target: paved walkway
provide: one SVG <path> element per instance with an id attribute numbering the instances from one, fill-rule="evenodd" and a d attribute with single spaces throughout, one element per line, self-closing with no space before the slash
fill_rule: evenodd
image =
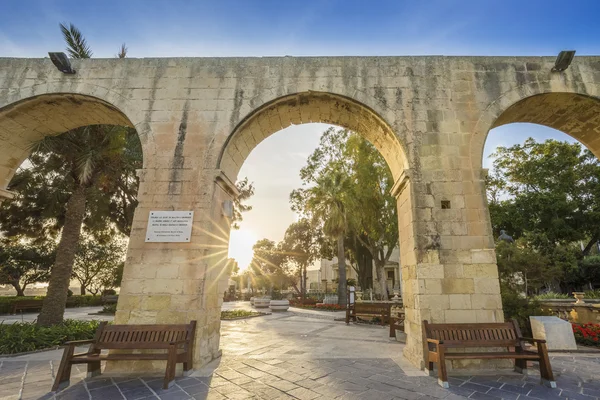
<path id="1" fill-rule="evenodd" d="M 221 341 L 223 357 L 207 367 L 197 371 L 191 377 L 179 378 L 170 390 L 161 390 L 162 378 L 119 378 L 102 376 L 84 380 L 85 367 L 73 366 L 71 386 L 58 394 L 48 393 L 61 356 L 61 351 L 50 351 L 12 358 L 0 358 L 0 399 L 189 399 L 420 399 L 545 399 L 600 399 L 600 355 L 553 355 L 552 364 L 558 383 L 558 389 L 548 389 L 539 385 L 539 377 L 515 374 L 451 377 L 451 389 L 441 389 L 436 380 L 415 369 L 401 357 L 403 345 L 387 338 L 388 330 L 379 326 L 351 325 L 333 321 L 336 313 L 307 313 L 302 310 L 292 309 L 287 313 L 280 313 L 245 320 L 223 321 Z M 231 309 L 235 305 L 226 303 L 224 307 Z M 239 303 L 239 308 L 248 306 Z"/>

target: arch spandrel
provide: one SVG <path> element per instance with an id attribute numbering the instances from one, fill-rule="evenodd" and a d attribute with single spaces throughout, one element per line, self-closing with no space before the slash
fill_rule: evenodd
<path id="1" fill-rule="evenodd" d="M 100 98 L 78 93 L 46 93 L 31 97 L 21 98 L 15 94 L 9 97 L 17 101 L 9 102 L 4 97 L 3 107 L 0 108 L 0 188 L 6 187 L 18 167 L 29 155 L 32 144 L 46 136 L 60 134 L 69 130 L 84 126 L 101 124 L 126 126 L 137 128 L 139 124 L 134 124 L 126 114 L 114 105 Z M 143 148 L 146 141 L 141 134 L 140 138 Z M 144 153 L 144 162 L 146 158 Z"/>
<path id="2" fill-rule="evenodd" d="M 327 92 L 317 92 L 309 91 L 280 97 L 253 110 L 240 122 L 227 139 L 221 150 L 218 162 L 217 168 L 222 170 L 230 179 L 235 180 L 244 161 L 253 149 L 263 140 L 280 130 L 296 124 L 309 123 L 326 123 L 336 125 L 356 132 L 362 135 L 378 149 L 388 164 L 395 179 L 399 178 L 403 171 L 409 167 L 405 149 L 400 140 L 389 124 L 377 113 L 365 104 L 343 96 Z"/>
<path id="3" fill-rule="evenodd" d="M 595 155 L 600 157 L 600 97 L 590 96 L 590 93 L 600 93 L 600 84 L 596 83 L 572 82 L 568 85 L 561 81 L 552 80 L 548 82 L 519 86 L 502 94 L 499 98 L 493 100 L 482 113 L 476 124 L 470 142 L 470 154 L 473 171 L 478 171 L 483 163 L 483 153 L 486 140 L 490 130 L 500 126 L 512 123 L 530 123 L 543 125 L 563 132 L 571 136 L 590 149 Z"/>

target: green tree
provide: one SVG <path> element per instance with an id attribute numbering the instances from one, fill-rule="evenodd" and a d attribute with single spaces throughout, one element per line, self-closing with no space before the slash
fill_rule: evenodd
<path id="1" fill-rule="evenodd" d="M 281 290 L 285 290 L 290 286 L 294 286 L 297 292 L 297 281 L 287 268 L 286 258 L 281 243 L 277 243 L 266 238 L 257 241 L 253 248 L 254 254 L 249 268 L 252 282 L 254 287 L 272 290 L 274 289 Z"/>
<path id="2" fill-rule="evenodd" d="M 8 235 L 20 234 L 32 237 L 60 235 L 49 282 L 48 290 L 37 324 L 47 326 L 59 323 L 63 320 L 68 288 L 82 228 L 101 241 L 106 241 L 116 229 L 128 236 L 136 203 L 137 183 L 134 171 L 141 167 L 141 145 L 135 131 L 131 128 L 101 125 L 95 125 L 75 129 L 57 136 L 48 136 L 34 145 L 28 164 L 18 172 L 8 188 L 18 193 L 15 201 L 3 203 L 0 218 L 2 229 Z M 89 58 L 92 54 L 81 32 L 72 25 L 66 26 L 61 24 L 61 30 L 68 46 L 67 50 L 72 58 Z M 126 47 L 122 46 L 118 57 L 126 57 Z"/>
<path id="3" fill-rule="evenodd" d="M 322 238 L 319 231 L 306 219 L 300 219 L 299 221 L 291 224 L 286 231 L 281 246 L 281 248 L 287 261 L 297 266 L 298 274 L 300 278 L 300 291 L 303 300 L 306 297 L 307 267 L 317 259 L 320 253 Z"/>
<path id="4" fill-rule="evenodd" d="M 385 161 L 377 149 L 359 135 L 346 130 L 331 128 L 323 133 L 319 146 L 309 157 L 306 166 L 300 171 L 304 186 L 317 186 L 329 176 L 339 174 L 344 177 L 344 187 L 337 190 L 342 190 L 346 220 L 346 247 L 349 251 L 349 257 L 356 265 L 355 269 L 359 272 L 359 279 L 363 288 L 367 287 L 370 274 L 371 262 L 375 263 L 377 277 L 383 297 L 387 299 L 387 290 L 384 267 L 398 243 L 398 222 L 396 201 L 390 193 L 394 181 Z M 311 195 L 311 189 L 296 189 L 290 196 L 293 210 L 310 216 L 312 211 L 308 206 L 308 199 Z M 365 250 L 369 253 L 367 257 Z"/>
<path id="5" fill-rule="evenodd" d="M 50 273 L 50 268 L 54 260 L 54 253 L 55 247 L 53 241 L 37 242 L 32 242 L 26 238 L 16 237 L 0 239 L 0 284 L 11 284 L 17 292 L 17 296 L 24 296 L 24 292 L 27 286 L 34 283 L 45 282 L 48 280 Z"/>
<path id="6" fill-rule="evenodd" d="M 114 237 L 110 241 L 103 243 L 88 237 L 79 242 L 73 269 L 73 276 L 80 284 L 81 295 L 85 295 L 86 291 L 95 295 L 104 289 L 116 287 L 115 276 L 118 275 L 124 263 L 126 244 L 124 238 Z"/>
<path id="7" fill-rule="evenodd" d="M 584 254 L 588 254 L 593 245 L 600 239 L 600 161 L 590 152 L 579 144 L 550 140 L 540 143 L 529 137 L 522 145 L 518 144 L 510 147 L 499 147 L 495 154 L 493 173 L 488 180 L 488 197 L 495 234 L 499 234 L 499 229 L 505 229 L 517 238 L 528 232 L 532 246 L 551 248 L 557 244 L 565 244 L 581 241 L 585 241 Z"/>
<path id="8" fill-rule="evenodd" d="M 590 152 L 577 143 L 560 142 L 551 139 L 540 144 L 530 137 L 524 143 L 508 147 L 499 147 L 495 154 L 493 173 L 487 179 L 487 191 L 492 225 L 496 236 L 502 228 L 507 231 L 525 247 L 544 259 L 552 273 L 544 275 L 544 285 L 556 291 L 571 290 L 588 282 L 578 264 L 581 258 L 588 255 L 600 236 L 600 161 Z"/>
<path id="9" fill-rule="evenodd" d="M 306 190 L 304 194 L 306 203 L 305 204 L 306 208 L 312 215 L 314 222 L 319 223 L 324 234 L 336 241 L 337 245 L 338 273 L 338 304 L 342 305 L 346 305 L 346 259 L 344 241 L 348 226 L 346 206 L 349 180 L 343 173 L 334 170 L 329 173 L 321 176 L 317 178 L 316 185 Z"/>
<path id="10" fill-rule="evenodd" d="M 247 176 L 242 180 L 237 182 L 236 187 L 238 191 L 238 196 L 235 197 L 233 203 L 234 203 L 233 212 L 232 225 L 232 229 L 239 229 L 239 224 L 243 219 L 242 213 L 252 210 L 252 206 L 244 203 L 254 195 L 254 187 L 253 183 L 249 182 Z"/>

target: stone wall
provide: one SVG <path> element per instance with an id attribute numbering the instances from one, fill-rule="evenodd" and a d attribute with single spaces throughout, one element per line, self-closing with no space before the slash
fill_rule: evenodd
<path id="1" fill-rule="evenodd" d="M 422 364 L 421 321 L 444 322 L 482 322 L 503 320 L 491 227 L 483 183 L 482 152 L 488 130 L 509 122 L 535 122 L 565 130 L 600 155 L 597 118 L 600 75 L 599 57 L 578 57 L 565 73 L 551 73 L 554 57 L 331 57 L 309 58 L 257 58 L 99 59 L 73 61 L 77 74 L 70 76 L 59 73 L 48 59 L 0 59 L 0 197 L 11 197 L 5 190 L 16 168 L 27 156 L 30 143 L 43 136 L 94 123 L 111 123 L 136 127 L 144 150 L 144 166 L 140 172 L 139 205 L 135 214 L 116 319 L 118 323 L 162 323 L 198 321 L 198 342 L 195 357 L 197 367 L 219 356 L 219 312 L 228 274 L 226 260 L 230 222 L 221 213 L 222 203 L 236 195 L 232 183 L 249 152 L 268 136 L 293 123 L 326 122 L 352 129 L 366 137 L 382 152 L 396 181 L 394 192 L 398 201 L 404 303 L 406 307 L 407 358 L 416 365 Z M 194 225 L 190 243 L 144 243 L 147 221 L 150 210 L 194 210 Z"/>

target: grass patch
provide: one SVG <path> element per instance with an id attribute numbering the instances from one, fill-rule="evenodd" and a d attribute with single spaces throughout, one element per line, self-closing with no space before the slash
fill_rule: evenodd
<path id="1" fill-rule="evenodd" d="M 584 300 L 589 299 L 600 299 L 600 289 L 595 289 L 597 290 L 589 290 L 584 292 L 585 294 Z"/>
<path id="2" fill-rule="evenodd" d="M 99 321 L 90 321 L 66 320 L 61 324 L 49 327 L 40 327 L 34 322 L 19 322 L 11 324 L 0 324 L 0 355 L 13 354 L 45 349 L 59 346 L 69 341 L 92 339 L 99 324 Z"/>
<path id="3" fill-rule="evenodd" d="M 264 315 L 264 313 L 257 312 L 253 311 L 241 310 L 229 310 L 227 311 L 221 311 L 221 320 L 230 320 L 235 319 L 246 318 L 255 316 L 260 315 Z"/>

